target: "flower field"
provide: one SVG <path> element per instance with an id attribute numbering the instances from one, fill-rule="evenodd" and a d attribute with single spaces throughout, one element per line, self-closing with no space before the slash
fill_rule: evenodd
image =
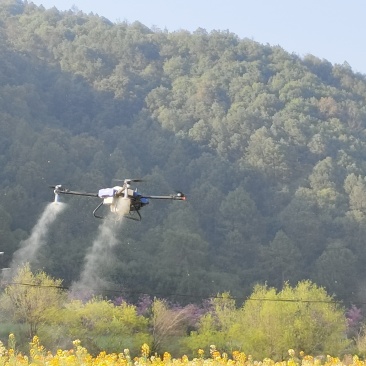
<path id="1" fill-rule="evenodd" d="M 290 349 L 288 351 L 287 359 L 279 362 L 266 358 L 262 360 L 254 360 L 251 355 L 247 355 L 243 352 L 235 351 L 232 354 L 222 353 L 212 345 L 208 355 L 201 349 L 197 350 L 197 357 L 190 359 L 184 355 L 179 358 L 173 358 L 168 351 L 160 356 L 150 354 L 150 350 L 148 344 L 142 344 L 140 356 L 132 357 L 128 349 L 118 354 L 114 353 L 109 354 L 105 352 L 100 352 L 97 356 L 93 356 L 83 347 L 78 340 L 73 342 L 74 347 L 69 350 L 59 350 L 53 354 L 45 349 L 40 343 L 38 337 L 34 337 L 30 345 L 29 355 L 19 353 L 13 348 L 15 345 L 15 339 L 12 333 L 9 337 L 9 346 L 7 349 L 0 341 L 0 366 L 94 366 L 142 366 L 146 365 L 157 366 L 233 366 L 237 365 L 256 366 L 339 366 L 366 366 L 366 362 L 362 360 L 357 356 L 347 355 L 342 359 L 330 356 L 315 357 L 310 355 L 305 355 L 302 351 L 297 356 L 294 350 Z"/>

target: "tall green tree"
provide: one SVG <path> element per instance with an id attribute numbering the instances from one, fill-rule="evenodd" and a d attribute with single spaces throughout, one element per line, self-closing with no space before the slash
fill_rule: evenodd
<path id="1" fill-rule="evenodd" d="M 282 231 L 277 232 L 272 242 L 271 241 L 269 246 L 263 246 L 261 251 L 260 260 L 260 268 L 262 268 L 263 277 L 270 286 L 274 286 L 278 289 L 282 288 L 286 283 L 295 284 L 300 280 L 303 274 L 303 269 L 301 253 L 292 240 Z"/>
<path id="2" fill-rule="evenodd" d="M 270 356 L 276 359 L 283 359 L 287 354 L 289 348 L 307 353 L 318 354 L 338 354 L 346 349 L 349 343 L 344 336 L 347 325 L 344 311 L 324 289 L 308 281 L 301 281 L 294 287 L 287 285 L 279 292 L 265 286 L 256 286 L 251 296 L 245 303 L 242 309 L 242 313 L 239 318 L 240 326 L 244 333 L 243 342 L 243 349 L 248 350 L 258 357 Z"/>
<path id="3" fill-rule="evenodd" d="M 28 327 L 29 339 L 36 335 L 41 325 L 45 324 L 50 312 L 54 314 L 61 308 L 66 298 L 66 295 L 62 288 L 62 280 L 52 278 L 43 271 L 33 273 L 30 268 L 29 264 L 26 264 L 22 267 L 18 268 L 14 276 L 11 280 L 11 284 L 7 285 L 2 296 L 2 303 L 3 307 L 12 317 L 14 321 L 18 321 L 26 323 Z"/>
<path id="4" fill-rule="evenodd" d="M 357 259 L 353 252 L 348 248 L 346 244 L 339 240 L 334 242 L 329 243 L 322 255 L 320 255 L 315 264 L 315 273 L 314 280 L 320 285 L 324 286 L 328 292 L 336 296 L 346 300 L 352 298 L 357 291 L 358 284 L 356 270 L 357 272 Z"/>
<path id="5" fill-rule="evenodd" d="M 275 184 L 275 183 L 282 182 L 286 179 L 288 171 L 288 167 L 285 160 L 284 150 L 283 146 L 275 141 L 270 135 L 264 126 L 251 135 L 246 153 L 244 159 L 245 163 L 249 166 L 263 172 L 268 179 Z"/>
<path id="6" fill-rule="evenodd" d="M 216 265 L 227 273 L 238 273 L 242 278 L 247 287 L 251 280 L 247 277 L 258 257 L 259 252 L 259 248 L 263 238 L 263 222 L 262 217 L 254 202 L 242 186 L 241 186 L 230 192 L 222 202 L 219 211 L 222 217 L 218 222 L 218 233 L 221 235 L 220 242 L 216 248 Z"/>

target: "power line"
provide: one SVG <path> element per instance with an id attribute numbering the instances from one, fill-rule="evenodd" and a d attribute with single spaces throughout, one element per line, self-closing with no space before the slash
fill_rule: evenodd
<path id="1" fill-rule="evenodd" d="M 30 283 L 12 282 L 8 282 L 6 281 L 1 284 L 1 287 L 5 288 L 9 286 L 17 285 L 22 286 L 36 287 L 43 288 L 55 288 L 65 290 L 69 290 L 70 288 L 66 286 L 57 285 L 53 285 Z"/>
<path id="2" fill-rule="evenodd" d="M 106 293 L 117 293 L 115 294 L 127 293 L 135 295 L 144 295 L 152 297 L 176 297 L 195 298 L 199 298 L 200 300 L 213 299 L 223 299 L 223 297 L 219 295 L 212 295 L 205 298 L 198 294 L 166 293 L 159 293 L 149 294 L 145 292 L 139 291 L 130 290 L 122 289 L 110 289 L 100 288 L 95 290 L 100 290 Z M 264 298 L 242 297 L 230 296 L 229 299 L 241 301 L 283 302 L 298 303 L 316 303 L 335 304 L 342 305 L 344 302 L 331 299 L 328 300 L 324 299 L 307 299 L 273 298 Z M 2 283 L 2 287 L 15 286 L 25 286 L 41 288 L 53 288 L 62 290 L 66 291 L 70 290 L 70 286 L 39 284 L 32 283 L 12 282 Z M 353 304 L 362 305 L 366 305 L 366 302 L 356 302 Z"/>

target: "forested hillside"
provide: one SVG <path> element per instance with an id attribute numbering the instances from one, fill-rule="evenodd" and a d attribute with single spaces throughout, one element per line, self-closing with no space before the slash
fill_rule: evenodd
<path id="1" fill-rule="evenodd" d="M 255 283 L 266 283 L 280 289 L 285 280 L 294 285 L 301 279 L 310 279 L 349 304 L 365 301 L 366 217 L 366 76 L 352 72 L 348 64 L 335 65 L 311 55 L 301 58 L 278 47 L 266 46 L 225 31 L 168 32 L 149 28 L 140 23 L 113 23 L 102 17 L 75 11 L 61 12 L 54 8 L 48 10 L 22 0 L 3 0 L 0 5 L 0 250 L 6 252 L 1 264 L 6 267 L 21 241 L 27 237 L 47 203 L 54 199 L 48 184 L 64 184 L 73 189 L 91 191 L 113 185 L 113 178 L 145 178 L 139 188 L 143 193 L 164 194 L 177 189 L 186 193 L 188 202 L 153 202 L 144 210 L 142 222 L 124 222 L 118 234 L 119 243 L 113 248 L 114 262 L 102 272 L 106 279 L 124 289 L 126 295 L 146 293 L 175 298 L 179 301 L 194 302 L 221 291 L 244 297 L 250 293 Z M 79 277 L 84 258 L 100 225 L 91 213 L 97 204 L 92 198 L 65 199 L 67 206 L 52 227 L 46 244 L 41 248 L 37 265 L 69 284 Z"/>

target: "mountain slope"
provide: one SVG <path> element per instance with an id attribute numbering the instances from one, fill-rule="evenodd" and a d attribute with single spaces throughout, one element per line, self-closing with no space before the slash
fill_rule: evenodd
<path id="1" fill-rule="evenodd" d="M 143 223 L 125 223 L 118 233 L 118 245 L 113 249 L 114 263 L 101 273 L 108 281 L 123 286 L 126 292 L 163 293 L 167 296 L 183 293 L 195 301 L 216 292 L 228 290 L 241 295 L 249 293 L 254 282 L 265 282 L 281 288 L 283 281 L 295 282 L 308 277 L 348 301 L 362 300 L 365 250 L 364 245 L 366 187 L 365 176 L 366 78 L 344 65 L 334 65 L 310 55 L 302 59 L 277 47 L 264 46 L 227 32 L 183 31 L 171 33 L 151 30 L 139 23 L 112 23 L 102 17 L 39 7 L 20 1 L 6 1 L 0 5 L 1 44 L 0 61 L 0 180 L 2 228 L 2 245 L 9 261 L 21 238 L 27 236 L 52 194 L 46 185 L 62 183 L 74 189 L 92 190 L 111 185 L 114 178 L 146 177 L 148 182 L 139 187 L 145 193 L 160 194 L 176 189 L 186 191 L 189 200 L 183 205 L 154 203 L 145 209 Z M 70 283 L 80 276 L 86 254 L 97 234 L 97 225 L 90 214 L 96 205 L 91 199 L 68 200 L 68 207 L 51 229 L 49 240 L 39 254 L 39 263 L 51 273 Z"/>

